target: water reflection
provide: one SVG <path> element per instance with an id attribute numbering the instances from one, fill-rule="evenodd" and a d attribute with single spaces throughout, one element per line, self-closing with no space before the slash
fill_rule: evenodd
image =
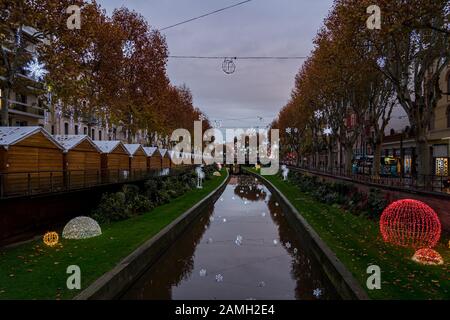
<path id="1" fill-rule="evenodd" d="M 146 272 L 122 298 L 127 299 L 337 299 L 335 291 L 321 271 L 316 261 L 308 256 L 295 233 L 289 226 L 282 210 L 268 189 L 250 176 L 234 176 L 218 201 L 206 209 L 203 215 L 180 238 L 153 267 Z"/>

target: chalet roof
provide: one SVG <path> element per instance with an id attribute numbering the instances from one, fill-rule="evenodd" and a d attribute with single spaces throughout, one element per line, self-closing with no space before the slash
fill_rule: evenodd
<path id="1" fill-rule="evenodd" d="M 0 146 L 8 146 L 13 145 L 19 142 L 36 133 L 40 132 L 43 134 L 60 149 L 64 149 L 64 147 L 49 134 L 46 130 L 41 127 L 37 126 L 28 126 L 24 127 L 0 127 Z"/>
<path id="2" fill-rule="evenodd" d="M 124 144 L 124 145 L 127 150 L 129 154 L 133 156 L 138 150 L 141 146 L 140 144 Z"/>
<path id="3" fill-rule="evenodd" d="M 144 147 L 144 151 L 145 151 L 148 157 L 154 156 L 153 155 L 157 150 L 159 148 L 155 147 Z"/>
<path id="4" fill-rule="evenodd" d="M 120 145 L 123 145 L 121 141 L 93 141 L 101 151 L 103 153 L 110 153 Z M 125 150 L 127 150 L 126 147 Z"/>
<path id="5" fill-rule="evenodd" d="M 159 149 L 159 151 L 162 157 L 164 157 L 166 154 L 168 150 L 166 149 Z"/>
<path id="6" fill-rule="evenodd" d="M 171 150 L 169 151 L 167 151 L 167 152 L 169 156 L 173 161 L 173 159 L 182 160 L 191 160 L 192 158 L 192 154 L 190 153 L 184 152 L 180 152 L 176 153 L 175 151 Z"/>
<path id="7" fill-rule="evenodd" d="M 84 141 L 87 140 L 97 151 L 102 152 L 100 148 L 94 143 L 93 142 L 89 136 L 85 135 L 54 135 L 55 140 L 59 142 L 62 145 L 66 152 L 74 148 Z"/>

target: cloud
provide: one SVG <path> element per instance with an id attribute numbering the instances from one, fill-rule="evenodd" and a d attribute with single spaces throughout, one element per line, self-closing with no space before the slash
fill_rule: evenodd
<path id="1" fill-rule="evenodd" d="M 171 55 L 232 56 L 304 56 L 309 54 L 313 47 L 312 41 L 332 5 L 332 0 L 311 1 L 307 0 L 255 0 L 244 5 L 177 27 L 164 31 Z M 225 121 L 223 126 L 256 126 L 262 124 L 256 116 L 267 117 L 264 122 L 269 123 L 289 98 L 295 75 L 302 64 L 301 60 L 278 61 L 259 61 L 237 60 L 236 65 L 236 72 L 231 75 L 224 74 L 221 69 L 222 60 L 180 60 L 170 59 L 168 66 L 168 73 L 172 83 L 179 85 L 184 83 L 192 89 L 195 105 L 205 112 L 211 119 L 245 118 L 255 117 L 245 121 Z M 161 28 L 237 2 L 233 0 L 217 0 L 213 1 L 199 0 L 184 1 L 180 0 L 101 0 L 100 3 L 110 14 L 114 8 L 126 6 L 139 12 L 156 28 Z"/>

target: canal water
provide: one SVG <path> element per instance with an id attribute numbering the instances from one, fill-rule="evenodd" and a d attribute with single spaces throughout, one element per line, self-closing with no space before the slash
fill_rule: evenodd
<path id="1" fill-rule="evenodd" d="M 295 232 L 288 224 L 283 212 L 277 201 L 267 188 L 255 178 L 250 176 L 241 175 L 231 177 L 230 181 L 220 198 L 206 210 L 201 216 L 160 259 L 155 265 L 151 268 L 123 295 L 122 299 L 171 299 L 204 300 L 223 299 L 248 300 L 273 299 L 294 300 L 339 299 L 338 295 L 314 258 L 309 256 Z"/>

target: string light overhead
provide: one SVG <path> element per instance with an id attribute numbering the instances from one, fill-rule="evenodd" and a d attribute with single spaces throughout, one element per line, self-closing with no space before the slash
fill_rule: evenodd
<path id="1" fill-rule="evenodd" d="M 237 56 L 233 57 L 211 56 L 195 56 L 191 55 L 191 56 L 187 55 L 183 56 L 184 55 L 172 55 L 168 58 L 175 59 L 186 59 L 209 60 L 223 60 L 222 65 L 222 69 L 224 73 L 229 75 L 234 73 L 236 70 L 236 61 L 239 60 L 261 60 L 259 61 L 266 60 L 303 60 L 308 58 L 305 56 Z"/>

